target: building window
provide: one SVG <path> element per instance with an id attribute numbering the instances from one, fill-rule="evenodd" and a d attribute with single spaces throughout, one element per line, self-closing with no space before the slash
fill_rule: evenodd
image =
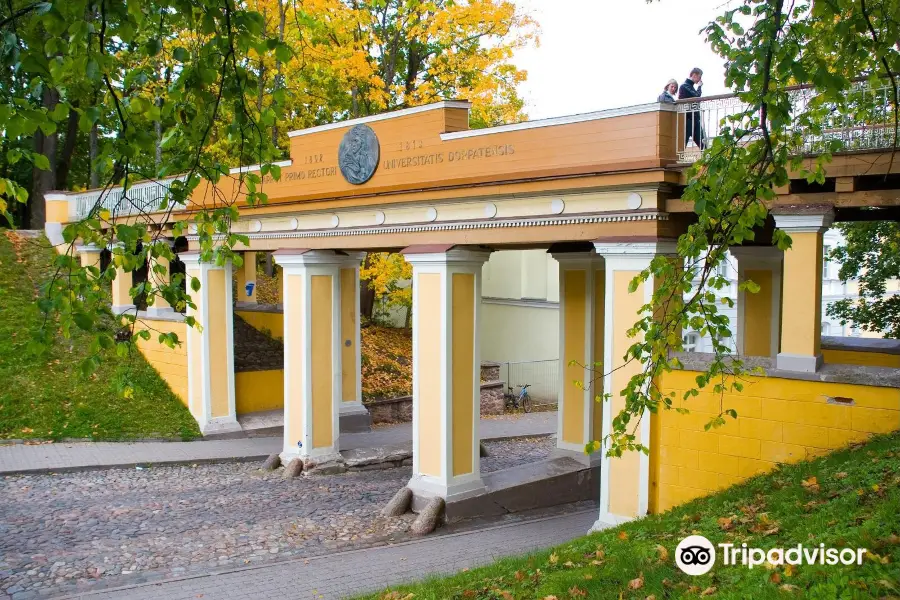
<path id="1" fill-rule="evenodd" d="M 830 323 L 824 321 L 821 325 L 821 333 L 823 336 L 827 336 L 831 334 L 831 327 Z"/>
<path id="2" fill-rule="evenodd" d="M 685 352 L 696 352 L 699 341 L 699 334 L 692 332 L 683 336 L 683 344 Z"/>
<path id="3" fill-rule="evenodd" d="M 832 249 L 831 246 L 826 245 L 823 249 L 823 279 L 831 279 L 831 261 L 829 260 L 829 256 Z"/>

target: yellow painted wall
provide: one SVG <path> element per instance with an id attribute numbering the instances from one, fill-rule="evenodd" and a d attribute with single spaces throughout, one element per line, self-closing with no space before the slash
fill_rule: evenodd
<path id="1" fill-rule="evenodd" d="M 771 356 L 772 352 L 771 340 L 772 298 L 772 270 L 747 270 L 744 277 L 760 286 L 758 293 L 745 292 L 743 296 L 744 300 L 744 344 L 743 353 L 748 356 Z"/>
<path id="2" fill-rule="evenodd" d="M 710 392 L 675 404 L 691 410 L 689 414 L 679 414 L 673 410 L 661 411 L 657 418 L 660 427 L 658 453 L 660 465 L 658 481 L 651 481 L 651 497 L 656 494 L 656 505 L 660 511 L 739 482 L 756 474 L 770 471 L 779 463 L 793 462 L 821 455 L 855 441 L 862 441 L 874 433 L 886 433 L 900 428 L 900 389 L 760 377 L 751 377 L 740 394 L 726 394 L 723 399 Z M 660 384 L 665 392 L 676 391 L 679 400 L 685 391 L 693 387 L 697 372 L 678 371 L 662 375 Z M 728 418 L 725 426 L 704 432 L 704 425 L 722 410 L 734 408 L 738 414 L 738 419 Z M 835 397 L 852 398 L 854 405 L 839 405 L 828 401 Z"/>
<path id="3" fill-rule="evenodd" d="M 611 377 L 611 390 L 614 390 L 611 405 L 612 414 L 616 415 L 624 408 L 625 400 L 618 392 L 626 388 L 629 379 L 640 371 L 642 365 L 634 360 L 626 365 L 622 365 L 622 358 L 635 340 L 627 335 L 628 328 L 634 323 L 640 309 L 644 304 L 644 282 L 632 293 L 628 293 L 628 286 L 632 279 L 640 273 L 636 271 L 615 271 L 613 278 L 613 315 L 622 315 L 621 319 L 614 319 L 612 337 L 612 351 L 613 363 L 606 371 L 613 370 Z M 639 489 L 639 453 L 629 451 L 620 458 L 610 461 L 610 480 L 609 509 L 614 515 L 637 516 Z"/>
<path id="4" fill-rule="evenodd" d="M 237 415 L 254 412 L 281 409 L 284 405 L 284 370 L 275 370 L 235 372 L 235 399 L 236 411 Z"/>
<path id="5" fill-rule="evenodd" d="M 283 339 L 284 335 L 284 324 L 283 313 L 279 312 L 235 311 L 237 315 L 243 319 L 254 328 L 261 331 L 268 330 L 276 339 Z"/>
<path id="6" fill-rule="evenodd" d="M 416 336 L 417 355 L 415 367 L 418 377 L 418 411 L 417 419 L 419 442 L 418 468 L 420 473 L 438 477 L 442 475 L 440 443 L 434 442 L 441 439 L 441 367 L 442 342 L 441 327 L 441 275 L 434 273 L 424 273 L 417 276 L 417 325 L 412 334 Z"/>
<path id="7" fill-rule="evenodd" d="M 822 262 L 823 258 L 822 233 L 792 233 L 792 247 L 784 255 L 781 352 L 794 355 L 813 356 L 819 352 L 821 331 Z"/>
<path id="8" fill-rule="evenodd" d="M 332 358 L 333 338 L 333 284 L 331 275 L 311 275 L 311 312 L 310 334 L 312 342 L 311 348 L 312 408 L 313 438 L 312 442 L 313 448 L 329 447 L 333 445 L 333 362 Z"/>
<path id="9" fill-rule="evenodd" d="M 474 350 L 475 326 L 475 275 L 468 273 L 453 273 L 452 278 L 452 342 L 451 347 L 452 359 L 452 405 L 453 475 L 457 476 L 473 472 L 473 435 L 475 407 L 474 389 L 475 381 Z"/>
<path id="10" fill-rule="evenodd" d="M 69 222 L 69 199 L 65 200 L 45 200 L 46 222 L 65 223 Z"/>
<path id="11" fill-rule="evenodd" d="M 300 275 L 286 275 L 285 285 L 291 302 L 285 309 L 291 311 L 290 316 L 291 327 L 287 334 L 289 338 L 286 343 L 290 349 L 288 377 L 289 395 L 286 400 L 289 404 L 289 413 L 285 426 L 287 430 L 287 438 L 292 444 L 302 440 L 304 428 L 305 408 L 302 403 L 303 393 L 302 367 L 304 359 L 305 337 L 306 333 L 303 322 L 304 299 L 304 277 Z"/>
<path id="12" fill-rule="evenodd" d="M 215 418 L 229 415 L 229 403 L 228 384 L 226 376 L 227 370 L 227 347 L 228 343 L 226 327 L 226 308 L 222 300 L 225 296 L 225 271 L 220 269 L 210 269 L 208 273 L 207 288 L 204 292 L 210 295 L 208 306 L 209 314 L 207 320 L 201 324 L 207 329 L 209 337 L 209 364 L 212 374 L 210 378 L 211 408 L 211 417 Z"/>
<path id="13" fill-rule="evenodd" d="M 896 355 L 876 352 L 864 352 L 845 350 L 835 350 L 823 349 L 822 352 L 825 363 L 834 364 L 845 364 L 883 367 L 900 368 L 900 355 Z"/>
<path id="14" fill-rule="evenodd" d="M 138 339 L 137 345 L 141 352 L 150 364 L 168 384 L 171 389 L 186 406 L 188 402 L 188 380 L 187 373 L 188 369 L 186 336 L 188 327 L 182 322 L 158 321 L 146 318 L 138 320 L 135 327 L 137 331 L 150 328 L 151 340 Z M 182 344 L 173 348 L 161 344 L 157 341 L 159 332 L 166 333 L 176 333 Z"/>
<path id="15" fill-rule="evenodd" d="M 562 303 L 564 335 L 562 440 L 567 443 L 584 444 L 584 390 L 575 382 L 584 382 L 584 367 L 570 362 L 576 361 L 583 366 L 585 362 L 585 327 L 587 271 L 572 269 L 563 271 L 564 284 L 563 293 L 565 297 Z"/>

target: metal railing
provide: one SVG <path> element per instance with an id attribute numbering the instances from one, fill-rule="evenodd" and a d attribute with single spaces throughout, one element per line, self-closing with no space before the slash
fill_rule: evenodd
<path id="1" fill-rule="evenodd" d="M 559 381 L 559 360 L 551 360 L 500 363 L 500 380 L 505 381 L 504 386 L 511 386 L 515 392 L 519 392 L 517 386 L 530 384 L 528 391 L 534 406 L 545 407 L 558 405 Z"/>
<path id="2" fill-rule="evenodd" d="M 80 193 L 71 194 L 70 202 L 75 202 L 74 219 L 84 219 L 96 208 L 98 200 L 102 200 L 99 209 L 108 210 L 112 217 L 126 216 L 135 214 L 150 213 L 159 211 L 171 185 L 176 180 L 185 180 L 183 176 L 157 180 L 153 180 L 137 183 L 128 188 L 126 193 L 122 187 L 92 190 Z M 176 207 L 172 209 L 180 211 L 181 207 Z"/>
<path id="3" fill-rule="evenodd" d="M 799 141 L 794 151 L 801 155 L 819 154 L 836 142 L 838 151 L 852 151 L 886 149 L 893 147 L 895 142 L 893 116 L 895 97 L 891 86 L 872 87 L 866 82 L 857 82 L 847 93 L 840 105 L 828 102 L 810 86 L 800 86 L 789 90 L 794 118 L 787 133 L 794 134 Z M 734 94 L 702 98 L 697 101 L 678 101 L 676 105 L 677 114 L 675 143 L 678 163 L 690 164 L 698 159 L 703 148 L 708 147 L 722 132 L 725 127 L 750 131 L 741 140 L 746 143 L 758 138 L 758 129 L 751 128 L 750 115 L 744 114 L 749 106 Z M 811 128 L 807 124 L 812 113 L 821 127 Z"/>

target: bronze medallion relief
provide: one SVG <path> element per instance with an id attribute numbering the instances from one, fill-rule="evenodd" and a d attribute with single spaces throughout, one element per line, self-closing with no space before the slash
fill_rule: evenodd
<path id="1" fill-rule="evenodd" d="M 358 124 L 351 128 L 344 136 L 339 147 L 339 168 L 345 180 L 354 185 L 361 185 L 368 181 L 376 171 L 380 156 L 380 146 L 375 133 L 368 125 Z"/>

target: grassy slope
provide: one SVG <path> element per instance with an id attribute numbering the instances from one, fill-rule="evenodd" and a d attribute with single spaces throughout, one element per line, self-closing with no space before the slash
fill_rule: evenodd
<path id="1" fill-rule="evenodd" d="M 185 407 L 141 355 L 137 354 L 123 363 L 113 351 L 105 352 L 100 369 L 90 379 L 80 375 L 78 365 L 88 354 L 89 336 L 77 331 L 70 340 L 60 337 L 45 356 L 30 355 L 25 351 L 31 332 L 42 323 L 34 303 L 41 283 L 49 276 L 48 267 L 54 256 L 45 239 L 25 239 L 12 232 L 0 230 L 0 408 L 0 438 L 87 438 L 97 440 L 128 439 L 146 437 L 178 437 L 187 439 L 200 436 L 196 424 Z M 134 384 L 134 398 L 126 399 L 118 393 L 114 381 L 126 368 Z"/>
<path id="2" fill-rule="evenodd" d="M 376 595 L 370 598 L 400 599 L 412 594 L 414 599 L 573 598 L 753 598 L 900 598 L 900 434 L 895 434 L 809 462 L 786 466 L 709 497 L 692 502 L 671 511 L 578 539 L 551 551 L 500 561 L 490 566 Z M 723 566 L 720 559 L 707 575 L 693 577 L 683 574 L 674 564 L 674 549 L 680 540 L 690 534 L 703 534 L 715 544 L 729 542 L 762 548 L 806 546 L 863 547 L 870 551 L 862 566 L 809 566 L 768 568 Z"/>

